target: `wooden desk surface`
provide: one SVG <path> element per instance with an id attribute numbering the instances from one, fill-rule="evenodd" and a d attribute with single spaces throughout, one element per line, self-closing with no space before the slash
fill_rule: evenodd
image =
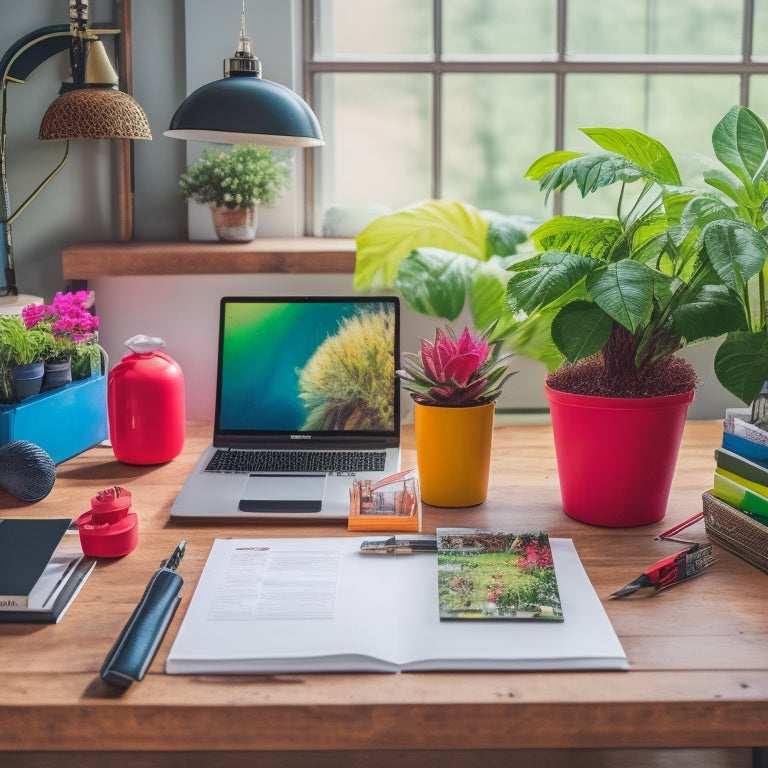
<path id="1" fill-rule="evenodd" d="M 453 750 L 626 747 L 748 747 L 768 744 L 768 577 L 725 551 L 712 572 L 646 600 L 606 601 L 605 606 L 630 660 L 630 672 L 334 674 L 224 677 L 164 675 L 164 663 L 215 536 L 285 536 L 346 535 L 339 526 L 310 527 L 182 525 L 168 520 L 169 508 L 182 480 L 209 439 L 209 425 L 191 424 L 185 454 L 165 466 L 133 467 L 117 463 L 109 447 L 97 447 L 59 467 L 57 483 L 48 499 L 26 506 L 0 491 L 0 514 L 7 516 L 75 516 L 88 509 L 92 494 L 115 483 L 130 489 L 140 521 L 140 542 L 133 554 L 115 562 L 100 562 L 60 625 L 0 625 L 0 750 L 354 750 Z M 700 510 L 702 492 L 710 487 L 721 422 L 688 422 L 667 516 L 660 524 L 638 529 L 600 529 L 573 522 L 561 512 L 550 426 L 507 426 L 496 429 L 490 499 L 478 508 L 456 510 L 425 509 L 425 532 L 446 525 L 549 529 L 553 536 L 572 537 L 599 596 L 605 596 L 661 557 L 682 547 L 672 542 L 654 542 L 653 535 Z M 180 571 L 185 580 L 182 604 L 145 680 L 120 695 L 101 682 L 97 670 L 139 598 L 150 575 L 182 537 L 189 543 Z M 413 465 L 412 434 L 406 427 L 404 466 Z M 704 540 L 702 522 L 689 532 Z"/>

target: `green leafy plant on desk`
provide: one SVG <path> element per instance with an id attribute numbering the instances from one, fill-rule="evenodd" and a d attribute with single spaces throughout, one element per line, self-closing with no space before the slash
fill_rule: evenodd
<path id="1" fill-rule="evenodd" d="M 768 170 L 768 129 L 756 115 L 744 107 L 735 107 L 714 127 L 713 149 L 722 166 L 703 174 L 711 190 L 687 188 L 669 151 L 661 142 L 631 129 L 594 128 L 583 131 L 600 149 L 587 155 L 568 151 L 550 153 L 536 160 L 525 175 L 537 181 L 547 196 L 575 185 L 583 197 L 613 185 L 618 191 L 615 215 L 604 217 L 557 216 L 538 227 L 531 238 L 538 252 L 534 258 L 513 265 L 508 286 L 509 307 L 520 319 L 512 334 L 515 348 L 564 372 L 555 374 L 557 389 L 612 396 L 629 392 L 637 396 L 668 394 L 680 390 L 682 371 L 670 362 L 678 351 L 692 344 L 727 334 L 728 365 L 716 364 L 716 373 L 724 387 L 749 403 L 768 376 L 768 349 L 760 356 L 766 344 L 764 302 L 753 302 L 752 291 L 762 296 L 767 250 L 761 206 L 766 194 L 765 174 Z"/>
<path id="2" fill-rule="evenodd" d="M 747 404 L 755 399 L 768 375 L 768 329 L 765 300 L 768 175 L 768 128 L 752 110 L 734 106 L 716 125 L 711 138 L 715 157 L 704 175 L 705 188 L 687 186 L 670 151 L 658 140 L 629 128 L 591 128 L 583 131 L 598 147 L 593 153 L 554 152 L 537 159 L 525 173 L 549 196 L 575 186 L 583 197 L 611 187 L 617 189 L 615 210 L 602 217 L 556 216 L 538 226 L 529 219 L 479 211 L 457 201 L 434 200 L 375 220 L 357 237 L 356 289 L 397 288 L 409 306 L 424 314 L 455 320 L 468 297 L 475 325 L 484 329 L 496 320 L 494 338 L 503 338 L 514 351 L 544 363 L 550 372 L 565 366 L 573 380 L 575 366 L 584 365 L 583 381 L 574 384 L 580 392 L 599 382 L 603 391 L 643 390 L 654 368 L 669 366 L 669 358 L 690 344 L 724 336 L 715 358 L 715 373 L 723 386 Z M 696 377 L 676 364 L 654 384 L 658 395 L 666 377 L 673 390 L 691 384 Z"/>

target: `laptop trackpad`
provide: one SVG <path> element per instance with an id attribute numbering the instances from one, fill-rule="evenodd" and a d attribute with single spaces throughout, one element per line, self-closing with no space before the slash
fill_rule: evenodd
<path id="1" fill-rule="evenodd" d="M 326 478 L 325 473 L 251 473 L 248 478 L 238 507 L 240 511 L 258 513 L 305 513 L 320 512 L 325 488 Z"/>

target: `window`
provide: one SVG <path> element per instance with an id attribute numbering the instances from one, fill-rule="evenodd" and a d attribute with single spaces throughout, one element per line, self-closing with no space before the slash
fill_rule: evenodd
<path id="1" fill-rule="evenodd" d="M 663 140 L 690 176 L 700 172 L 701 156 L 711 157 L 711 129 L 734 103 L 747 104 L 768 120 L 768 0 L 433 0 L 377 0 L 376 4 L 349 0 L 305 0 L 305 87 L 326 134 L 327 146 L 313 153 L 308 216 L 316 234 L 352 234 L 376 214 L 431 197 L 456 198 L 480 207 L 542 218 L 551 214 L 534 183 L 523 177 L 533 159 L 558 147 L 585 151 L 593 147 L 578 128 L 602 125 L 635 128 Z M 599 194 L 584 202 L 569 190 L 558 204 L 568 213 L 589 213 L 587 205 L 604 213 Z"/>

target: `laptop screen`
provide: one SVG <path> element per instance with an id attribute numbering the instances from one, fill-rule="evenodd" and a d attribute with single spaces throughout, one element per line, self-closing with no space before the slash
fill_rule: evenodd
<path id="1" fill-rule="evenodd" d="M 272 298 L 226 297 L 221 300 L 215 435 L 292 437 L 353 436 L 373 435 L 396 436 L 399 432 L 399 395 L 395 371 L 399 357 L 399 303 L 396 297 L 359 298 L 333 297 Z"/>

